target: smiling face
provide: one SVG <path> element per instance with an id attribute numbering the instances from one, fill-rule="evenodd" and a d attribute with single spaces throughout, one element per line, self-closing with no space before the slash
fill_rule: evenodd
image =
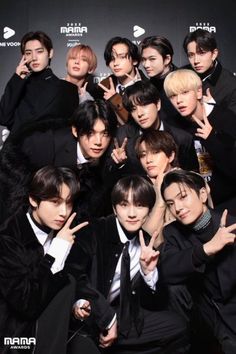
<path id="1" fill-rule="evenodd" d="M 112 58 L 109 64 L 109 67 L 114 75 L 124 84 L 130 81 L 130 78 L 127 77 L 126 74 L 130 75 L 131 77 L 135 77 L 135 66 L 138 62 L 133 61 L 129 54 L 129 50 L 128 46 L 122 43 L 118 43 L 120 44 L 115 44 L 112 48 Z"/>
<path id="2" fill-rule="evenodd" d="M 107 149 L 111 139 L 110 135 L 109 135 L 105 125 L 102 120 L 98 118 L 99 119 L 96 119 L 95 123 L 92 129 L 89 134 L 83 135 L 78 137 L 77 132 L 75 127 L 72 127 L 72 132 L 74 136 L 78 139 L 82 153 L 83 154 L 85 158 L 90 158 L 97 159 L 101 157 Z"/>
<path id="3" fill-rule="evenodd" d="M 139 158 L 142 165 L 148 176 L 152 179 L 156 179 L 160 173 L 166 172 L 170 170 L 171 168 L 171 162 L 174 160 L 175 154 L 173 151 L 169 158 L 163 151 L 156 151 L 150 150 L 150 149 L 146 144 L 144 140 L 140 145 L 139 150 Z"/>
<path id="4" fill-rule="evenodd" d="M 147 206 L 143 206 L 140 204 L 135 204 L 133 200 L 132 190 L 130 189 L 128 193 L 127 200 L 122 201 L 114 207 L 114 212 L 118 219 L 120 223 L 124 228 L 126 230 L 129 232 L 135 232 L 139 230 L 142 226 L 146 220 L 147 217 L 149 213 L 149 209 Z"/>
<path id="5" fill-rule="evenodd" d="M 197 73 L 202 74 L 206 72 L 213 67 L 215 59 L 216 59 L 218 55 L 218 51 L 219 50 L 215 49 L 212 51 L 206 51 L 199 49 L 196 42 L 192 40 L 187 46 L 187 53 L 190 64 Z"/>
<path id="6" fill-rule="evenodd" d="M 167 55 L 165 59 L 163 59 L 162 55 L 155 49 L 151 47 L 148 47 L 143 49 L 142 54 L 142 64 L 146 72 L 149 77 L 159 76 L 163 75 L 169 71 L 169 66 L 171 59 L 170 55 Z"/>
<path id="7" fill-rule="evenodd" d="M 39 72 L 43 70 L 49 65 L 49 61 L 52 57 L 53 56 L 53 52 L 52 48 L 49 53 L 46 48 L 40 41 L 36 40 L 30 40 L 26 42 L 24 52 L 24 56 L 27 61 L 29 64 L 30 69 L 34 72 Z"/>
<path id="8" fill-rule="evenodd" d="M 198 195 L 196 191 L 183 184 L 173 183 L 165 189 L 164 194 L 164 198 L 167 205 L 174 217 L 180 222 L 185 225 L 191 224 L 198 220 L 201 216 L 206 210 L 206 206 L 205 204 L 207 200 L 207 195 L 206 188 L 201 188 Z"/>
<path id="9" fill-rule="evenodd" d="M 32 213 L 34 218 L 40 225 L 49 227 L 53 230 L 57 230 L 61 229 L 71 213 L 72 209 L 72 202 L 71 200 L 70 189 L 64 182 L 61 187 L 60 196 L 52 198 L 47 200 L 43 200 L 39 203 L 30 197 L 29 200 L 31 205 L 33 209 Z"/>

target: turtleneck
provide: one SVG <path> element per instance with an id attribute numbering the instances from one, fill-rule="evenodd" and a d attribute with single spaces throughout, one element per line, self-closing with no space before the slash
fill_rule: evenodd
<path id="1" fill-rule="evenodd" d="M 211 214 L 209 209 L 207 209 L 201 216 L 192 226 L 193 230 L 200 233 L 206 229 L 209 225 L 211 221 Z"/>

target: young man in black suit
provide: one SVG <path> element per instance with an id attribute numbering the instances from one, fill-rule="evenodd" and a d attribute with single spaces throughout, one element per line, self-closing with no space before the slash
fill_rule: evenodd
<path id="1" fill-rule="evenodd" d="M 119 180 L 114 187 L 111 196 L 114 214 L 107 217 L 98 219 L 92 222 L 79 233 L 67 261 L 67 268 L 77 281 L 77 301 L 73 308 L 74 316 L 80 320 L 85 320 L 88 332 L 92 333 L 93 338 L 101 348 L 106 348 L 107 353 L 141 353 L 150 354 L 166 353 L 170 354 L 187 353 L 188 341 L 185 323 L 176 313 L 167 310 L 168 301 L 166 292 L 158 282 L 158 270 L 157 265 L 159 254 L 153 247 L 157 233 L 151 237 L 142 230 L 142 226 L 149 214 L 155 202 L 156 196 L 152 185 L 141 176 L 130 176 Z M 70 354 L 79 352 L 78 344 L 76 335 L 72 340 Z M 123 264 L 128 261 L 128 270 Z"/>
<path id="2" fill-rule="evenodd" d="M 140 59 L 140 55 L 137 46 L 128 39 L 121 37 L 112 37 L 107 44 L 104 53 L 104 57 L 106 64 L 112 72 L 112 75 L 101 81 L 98 85 L 99 86 L 97 94 L 110 102 L 112 105 L 117 115 L 118 122 L 121 126 L 128 121 L 129 113 L 122 104 L 122 97 L 127 87 L 139 80 L 147 80 L 142 71 L 138 70 Z"/>
<path id="3" fill-rule="evenodd" d="M 105 154 L 112 138 L 116 132 L 116 117 L 114 112 L 108 103 L 102 100 L 95 101 L 87 101 L 81 104 L 74 113 L 70 122 L 70 126 L 66 125 L 61 120 L 56 124 L 54 120 L 46 120 L 37 124 L 27 126 L 11 137 L 4 145 L 1 154 L 0 161 L 1 167 L 0 178 L 10 187 L 5 189 L 1 192 L 1 196 L 5 195 L 12 213 L 16 209 L 15 190 L 21 191 L 22 187 L 27 185 L 30 172 L 34 171 L 46 165 L 63 166 L 69 167 L 74 169 L 79 177 L 81 186 L 78 215 L 86 220 L 90 216 L 101 216 L 103 211 L 103 207 L 106 208 L 106 197 L 109 186 L 104 184 L 103 173 L 103 159 L 105 159 Z M 10 188 L 12 193 L 6 195 Z M 19 183 L 19 174 L 21 178 Z"/>
<path id="4" fill-rule="evenodd" d="M 1 353 L 21 353 L 20 349 L 15 351 L 11 346 L 9 339 L 13 340 L 13 344 L 21 344 L 14 342 L 14 338 L 19 339 L 23 337 L 34 339 L 33 344 L 28 352 L 33 352 L 39 354 L 49 353 L 61 354 L 66 353 L 66 345 L 71 305 L 74 298 L 74 283 L 64 270 L 64 264 L 75 238 L 74 233 L 88 223 L 84 223 L 76 226 L 71 226 L 76 213 L 72 213 L 74 203 L 78 197 L 79 183 L 74 173 L 68 168 L 45 166 L 36 173 L 29 187 L 28 200 L 29 209 L 19 210 L 2 225 L 0 231 L 0 301 L 1 310 L 0 325 L 0 343 Z"/>
<path id="5" fill-rule="evenodd" d="M 164 228 L 164 245 L 161 251 L 160 276 L 166 283 L 174 285 L 185 284 L 191 292 L 197 316 L 200 316 L 200 327 L 205 323 L 208 329 L 219 341 L 223 353 L 230 354 L 236 352 L 236 297 L 235 288 L 236 284 L 235 273 L 236 252 L 235 241 L 236 218 L 228 215 L 226 210 L 221 215 L 207 206 L 207 193 L 205 181 L 201 176 L 195 173 L 181 170 L 172 170 L 165 175 L 161 188 L 162 197 L 176 220 Z M 203 346 L 200 350 L 205 350 Z"/>
<path id="6" fill-rule="evenodd" d="M 44 119 L 47 115 L 54 119 L 62 118 L 68 120 L 78 105 L 79 101 L 78 94 L 76 86 L 55 76 L 50 68 L 50 62 L 53 56 L 53 49 L 52 42 L 48 35 L 41 31 L 29 32 L 24 35 L 21 41 L 21 49 L 22 57 L 16 69 L 16 71 L 8 83 L 6 87 L 0 103 L 0 124 L 7 127 L 10 131 L 15 132 L 23 125 L 28 122 L 33 122 Z"/>

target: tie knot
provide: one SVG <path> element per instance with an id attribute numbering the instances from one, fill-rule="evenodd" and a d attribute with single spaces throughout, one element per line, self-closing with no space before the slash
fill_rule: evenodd
<path id="1" fill-rule="evenodd" d="M 125 87 L 120 84 L 118 86 L 118 90 L 121 95 L 123 95 L 124 91 L 125 91 Z"/>

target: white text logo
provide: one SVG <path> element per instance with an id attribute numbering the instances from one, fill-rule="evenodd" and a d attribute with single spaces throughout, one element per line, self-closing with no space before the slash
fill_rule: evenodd
<path id="1" fill-rule="evenodd" d="M 83 34 L 88 32 L 88 28 L 85 26 L 81 26 L 81 23 L 67 23 L 67 25 L 65 26 L 61 26 L 60 29 L 60 33 L 63 34 L 64 34 L 69 37 L 83 36 Z"/>
<path id="2" fill-rule="evenodd" d="M 30 349 L 31 346 L 35 346 L 36 344 L 36 338 L 32 337 L 26 338 L 28 337 L 5 337 L 4 340 L 4 345 L 9 346 L 10 346 L 10 349 Z"/>
<path id="3" fill-rule="evenodd" d="M 196 25 L 194 26 L 190 26 L 189 28 L 189 32 L 193 32 L 198 29 L 202 29 L 206 30 L 210 32 L 214 32 L 215 34 L 216 30 L 216 27 L 214 26 L 209 26 L 211 25 L 207 22 L 196 22 Z"/>

